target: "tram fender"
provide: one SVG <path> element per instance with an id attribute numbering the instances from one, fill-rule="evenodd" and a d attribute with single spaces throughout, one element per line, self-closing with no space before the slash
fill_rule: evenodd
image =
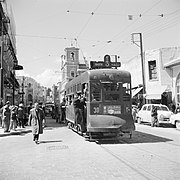
<path id="1" fill-rule="evenodd" d="M 100 127 L 115 126 L 123 126 L 126 122 L 125 120 L 121 118 L 116 116 L 106 115 L 91 115 L 89 118 L 89 125 L 92 127 Z"/>

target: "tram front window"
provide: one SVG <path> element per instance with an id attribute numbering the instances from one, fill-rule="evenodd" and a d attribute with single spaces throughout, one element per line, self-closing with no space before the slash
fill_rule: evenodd
<path id="1" fill-rule="evenodd" d="M 91 86 L 91 93 L 92 91 L 91 96 L 91 100 L 92 102 L 101 101 L 101 88 L 100 84 L 96 82 L 97 83 L 92 83 Z"/>
<path id="2" fill-rule="evenodd" d="M 120 85 L 121 84 L 117 83 L 105 82 L 107 83 L 103 83 L 104 95 L 104 99 L 106 102 L 113 101 L 119 101 L 120 97 L 119 95 Z"/>

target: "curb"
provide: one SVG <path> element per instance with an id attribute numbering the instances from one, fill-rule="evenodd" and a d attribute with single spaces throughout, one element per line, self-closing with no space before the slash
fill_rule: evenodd
<path id="1" fill-rule="evenodd" d="M 12 132 L 4 133 L 0 133 L 0 137 L 2 137 L 14 135 L 20 135 L 24 133 L 29 133 L 33 131 L 29 129 L 25 130 L 19 130 Z"/>

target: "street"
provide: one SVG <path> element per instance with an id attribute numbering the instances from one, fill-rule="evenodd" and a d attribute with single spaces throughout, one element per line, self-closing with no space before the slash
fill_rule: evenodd
<path id="1" fill-rule="evenodd" d="M 69 180 L 73 179 L 81 180 L 102 179 L 106 180 L 121 179 L 143 180 L 147 179 L 152 180 L 174 180 L 180 178 L 180 132 L 174 128 L 170 127 L 163 127 L 153 128 L 147 125 L 141 124 L 136 124 L 136 130 L 130 140 L 128 135 L 119 138 L 119 141 L 106 141 L 97 143 L 87 141 L 81 136 L 69 129 L 64 125 L 55 123 L 55 119 L 47 118 L 47 126 L 44 131 L 44 135 L 40 135 L 40 144 L 35 144 L 32 140 L 32 133 L 23 133 L 19 135 L 15 135 L 0 137 L 0 180 L 28 180 L 45 179 L 49 180 L 56 179 L 65 179 Z"/>

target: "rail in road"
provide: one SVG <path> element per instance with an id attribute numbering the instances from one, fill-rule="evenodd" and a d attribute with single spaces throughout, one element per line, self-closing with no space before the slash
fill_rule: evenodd
<path id="1" fill-rule="evenodd" d="M 99 141 L 98 143 L 102 149 L 112 156 L 118 161 L 126 166 L 131 169 L 130 172 L 135 174 L 135 178 L 140 177 L 143 179 L 147 179 L 151 180 L 158 179 L 162 180 L 167 179 L 179 179 L 180 175 L 180 158 L 179 154 L 180 150 L 180 146 L 179 141 L 175 141 L 168 137 L 168 132 L 166 137 L 162 136 L 165 134 L 159 135 L 154 135 L 151 127 L 144 127 L 148 128 L 149 133 L 144 132 L 140 131 L 135 131 L 131 140 L 127 137 L 121 137 L 116 141 Z M 175 132 L 177 136 L 179 132 L 174 129 L 170 130 Z M 160 131 L 166 131 L 166 129 L 159 128 Z M 156 131 L 159 129 L 153 129 Z M 141 127 L 145 128 L 143 127 L 143 124 Z M 141 130 L 141 128 L 138 129 Z"/>

